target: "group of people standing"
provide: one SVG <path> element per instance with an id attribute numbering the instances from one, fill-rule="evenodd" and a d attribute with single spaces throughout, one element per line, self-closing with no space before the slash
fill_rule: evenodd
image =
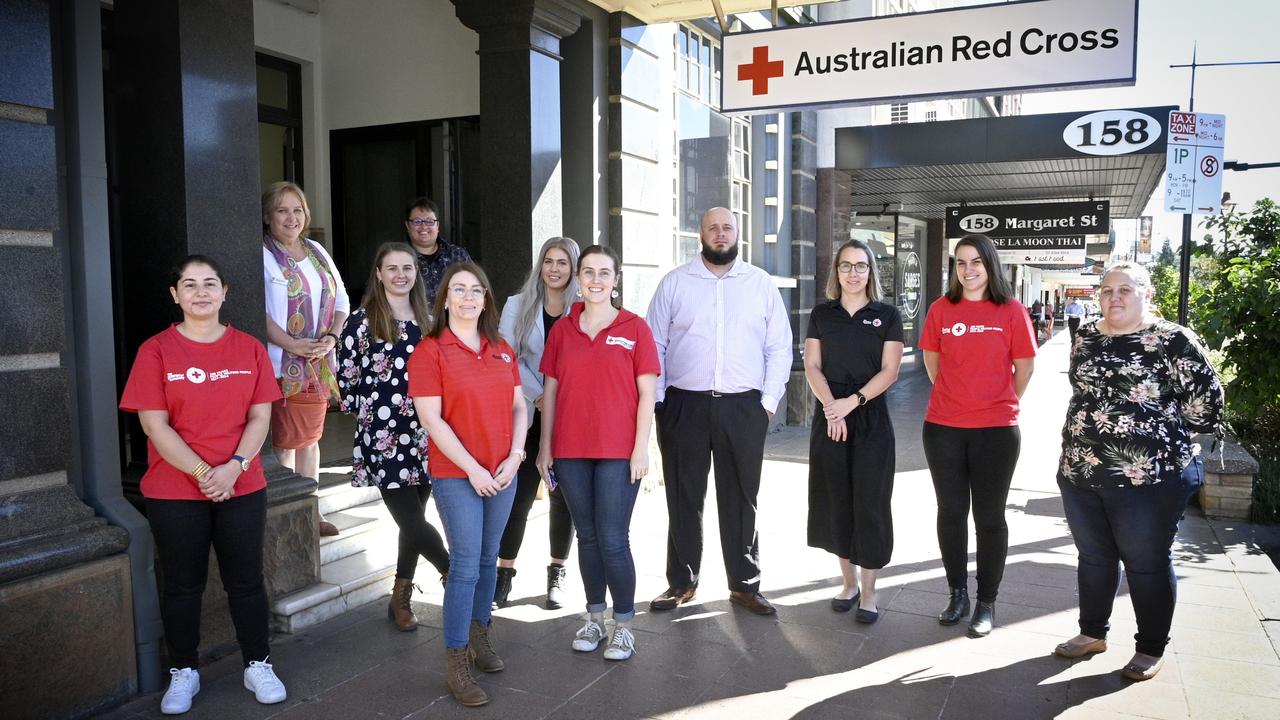
<path id="1" fill-rule="evenodd" d="M 702 517 L 709 473 L 714 466 L 722 555 L 732 603 L 759 616 L 777 612 L 763 595 L 756 519 L 765 437 L 792 367 L 792 335 L 784 303 L 769 274 L 738 257 L 736 218 L 725 208 L 712 208 L 701 219 L 701 254 L 662 278 L 644 319 L 620 306 L 621 262 L 614 250 L 554 237 L 543 244 L 527 281 L 500 311 L 484 269 L 439 237 L 438 208 L 424 197 L 410 204 L 404 221 L 408 242 L 379 247 L 360 306 L 353 311 L 329 254 L 305 235 L 311 217 L 301 188 L 277 182 L 263 196 L 263 255 L 267 294 L 268 346 L 217 320 L 228 290 L 213 259 L 193 255 L 176 268 L 170 291 L 184 318 L 140 348 L 120 407 L 138 412 L 148 438 L 150 466 L 142 484 L 164 574 L 162 608 L 173 671 L 162 712 L 185 713 L 199 689 L 196 650 L 209 547 L 215 548 L 245 664 L 244 684 L 265 704 L 287 697 L 268 660 L 267 599 L 261 572 L 266 482 L 257 453 L 268 433 L 281 464 L 315 477 L 325 408 L 332 397 L 355 419 L 352 484 L 378 488 L 400 532 L 398 562 L 388 616 L 403 631 L 418 627 L 410 601 L 419 557 L 434 565 L 444 586 L 444 638 L 449 691 L 465 706 L 489 702 L 471 670 L 496 673 L 505 667 L 493 639 L 491 610 L 507 605 L 530 506 L 542 482 L 552 499 L 546 607 L 563 606 L 565 566 L 575 533 L 588 619 L 569 642 L 574 649 L 622 661 L 633 656 L 636 574 L 628 533 L 640 482 L 650 470 L 649 436 L 656 419 L 668 513 L 667 590 L 649 603 L 650 611 L 666 612 L 696 599 L 702 569 Z M 1059 483 L 1080 555 L 1081 633 L 1054 650 L 1067 658 L 1102 651 L 1121 560 L 1126 565 L 1139 622 L 1139 652 L 1124 670 L 1142 680 L 1158 671 L 1173 609 L 1172 538 L 1200 468 L 1187 432 L 1215 427 L 1221 418 L 1221 388 L 1193 334 L 1147 314 L 1151 283 L 1139 268 L 1124 266 L 1103 277 L 1103 321 L 1082 326 L 1072 349 L 1073 406 L 1066 425 Z M 937 534 L 950 597 L 937 621 L 948 626 L 967 618 L 971 638 L 990 634 L 1009 541 L 1004 510 L 1020 448 L 1018 410 L 1034 366 L 1036 339 L 1027 310 L 1015 299 L 990 239 L 973 234 L 959 241 L 948 291 L 929 308 L 920 345 L 933 390 L 922 434 L 938 503 Z M 816 401 L 810 449 L 808 543 L 836 555 L 842 583 L 830 606 L 866 624 L 877 622 L 876 575 L 891 562 L 895 439 L 885 394 L 897 379 L 903 355 L 903 324 L 896 308 L 883 300 L 875 252 L 854 239 L 836 250 L 823 303 L 812 311 L 804 344 L 804 374 Z M 971 508 L 977 531 L 977 600 L 972 613 L 968 593 L 968 518 Z M 433 491 L 445 536 L 424 519 Z M 612 599 L 612 630 L 604 619 Z"/>

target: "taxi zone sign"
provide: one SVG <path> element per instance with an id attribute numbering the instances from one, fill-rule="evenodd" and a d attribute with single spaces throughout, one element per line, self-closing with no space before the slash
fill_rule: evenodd
<path id="1" fill-rule="evenodd" d="M 775 108 L 882 103 L 891 100 L 974 96 L 1075 87 L 1094 87 L 1135 84 L 1137 0 L 1025 0 L 1006 3 L 732 34 L 723 37 L 721 108 L 726 112 L 757 112 Z"/>

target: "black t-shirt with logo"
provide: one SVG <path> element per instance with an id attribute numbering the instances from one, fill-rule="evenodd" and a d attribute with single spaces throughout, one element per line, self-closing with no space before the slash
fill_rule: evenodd
<path id="1" fill-rule="evenodd" d="M 864 385 L 881 370 L 884 342 L 904 342 L 903 327 L 898 309 L 891 305 L 876 301 L 869 303 L 850 316 L 837 299 L 815 306 L 811 314 L 806 337 L 821 341 L 822 372 L 836 397 L 847 397 Z"/>

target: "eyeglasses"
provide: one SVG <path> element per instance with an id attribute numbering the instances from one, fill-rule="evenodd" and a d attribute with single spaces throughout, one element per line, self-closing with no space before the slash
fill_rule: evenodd
<path id="1" fill-rule="evenodd" d="M 851 262 L 842 262 L 837 265 L 838 273 L 845 274 L 855 271 L 859 274 L 864 274 L 868 272 L 870 268 L 869 264 L 865 262 L 849 263 Z"/>
<path id="2" fill-rule="evenodd" d="M 455 299 L 462 299 L 469 296 L 474 299 L 482 299 L 485 295 L 485 288 L 478 286 L 468 288 L 464 286 L 458 285 L 449 287 L 449 291 Z"/>
<path id="3" fill-rule="evenodd" d="M 436 227 L 439 223 L 438 219 L 431 218 L 427 219 L 414 218 L 407 221 L 416 228 L 424 227 L 431 228 Z"/>

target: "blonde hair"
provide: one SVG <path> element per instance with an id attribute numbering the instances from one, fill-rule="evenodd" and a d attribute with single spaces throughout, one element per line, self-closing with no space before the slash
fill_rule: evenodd
<path id="1" fill-rule="evenodd" d="M 299 199 L 304 212 L 304 223 L 299 234 L 299 238 L 306 238 L 308 233 L 312 218 L 305 192 L 296 184 L 288 181 L 278 181 L 271 184 L 261 195 L 262 219 L 264 234 L 269 234 L 270 228 L 270 216 L 278 208 L 282 201 L 285 193 L 295 193 Z"/>
<path id="2" fill-rule="evenodd" d="M 1123 261 L 1110 266 L 1103 273 L 1103 279 L 1112 272 L 1118 271 L 1125 272 L 1135 283 L 1138 287 L 1147 288 L 1153 287 L 1151 277 L 1147 268 L 1139 264 L 1127 261 Z"/>
<path id="3" fill-rule="evenodd" d="M 580 248 L 575 241 L 566 237 L 553 237 L 545 241 L 526 281 L 518 295 L 519 311 L 515 328 L 515 335 L 512 339 L 517 355 L 523 355 L 529 351 L 527 337 L 543 310 L 547 295 L 546 287 L 543 281 L 541 267 L 549 251 L 558 248 L 567 254 L 570 264 L 569 281 L 563 291 L 564 305 L 563 316 L 568 316 L 577 288 L 576 270 L 578 263 Z"/>

